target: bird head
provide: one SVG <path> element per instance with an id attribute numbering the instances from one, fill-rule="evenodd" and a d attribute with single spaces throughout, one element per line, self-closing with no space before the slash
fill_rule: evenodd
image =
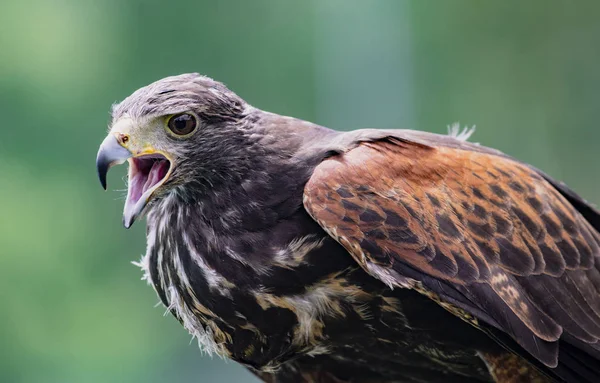
<path id="1" fill-rule="evenodd" d="M 128 188 L 123 217 L 123 224 L 127 228 L 150 208 L 153 202 L 174 191 L 202 190 L 202 186 L 212 184 L 212 179 L 221 178 L 235 170 L 230 167 L 236 163 L 235 156 L 239 151 L 241 136 L 239 126 L 249 108 L 245 102 L 222 84 L 211 79 L 197 74 L 186 74 L 165 78 L 138 90 L 121 102 L 113 107 L 109 132 L 99 148 L 96 164 L 101 184 L 106 190 L 106 176 L 111 166 L 128 162 Z M 187 188 L 191 183 L 196 184 L 194 188 Z"/>

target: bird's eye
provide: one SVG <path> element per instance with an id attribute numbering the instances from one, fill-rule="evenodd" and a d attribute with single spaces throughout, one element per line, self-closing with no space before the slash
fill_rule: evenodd
<path id="1" fill-rule="evenodd" d="M 194 115 L 187 113 L 181 113 L 183 114 L 178 114 L 171 117 L 168 122 L 168 128 L 176 135 L 182 136 L 187 135 L 194 131 L 197 125 L 196 117 Z"/>

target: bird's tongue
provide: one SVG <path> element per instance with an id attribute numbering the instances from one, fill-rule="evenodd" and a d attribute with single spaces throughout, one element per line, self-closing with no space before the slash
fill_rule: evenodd
<path id="1" fill-rule="evenodd" d="M 143 192 L 144 192 L 152 187 L 162 180 L 166 176 L 168 169 L 168 161 L 164 160 L 156 160 L 153 164 L 148 175 L 147 180 L 144 186 Z"/>
<path id="2" fill-rule="evenodd" d="M 143 194 L 161 181 L 167 175 L 169 168 L 169 161 L 165 159 L 151 158 L 134 158 L 131 167 L 128 196 L 129 202 L 134 204 L 141 198 Z"/>

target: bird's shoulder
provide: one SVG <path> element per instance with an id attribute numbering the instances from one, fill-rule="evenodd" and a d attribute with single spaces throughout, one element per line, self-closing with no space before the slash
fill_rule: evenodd
<path id="1" fill-rule="evenodd" d="M 364 130 L 338 136 L 331 155 L 316 167 L 304 190 L 304 205 L 311 216 L 334 238 L 343 245 L 360 265 L 372 275 L 390 285 L 419 289 L 457 312 L 508 334 L 522 347 L 547 366 L 555 367 L 558 362 L 558 343 L 564 333 L 578 342 L 594 342 L 600 339 L 600 300 L 598 294 L 600 275 L 596 261 L 600 255 L 600 215 L 597 210 L 565 186 L 532 167 L 495 150 L 453 137 L 413 131 Z"/>

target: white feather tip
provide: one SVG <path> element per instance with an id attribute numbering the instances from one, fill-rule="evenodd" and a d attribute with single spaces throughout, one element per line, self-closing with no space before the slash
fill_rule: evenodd
<path id="1" fill-rule="evenodd" d="M 448 135 L 462 141 L 467 141 L 474 132 L 475 132 L 476 126 L 474 125 L 470 127 L 466 126 L 461 129 L 460 122 L 456 122 L 448 126 Z"/>

